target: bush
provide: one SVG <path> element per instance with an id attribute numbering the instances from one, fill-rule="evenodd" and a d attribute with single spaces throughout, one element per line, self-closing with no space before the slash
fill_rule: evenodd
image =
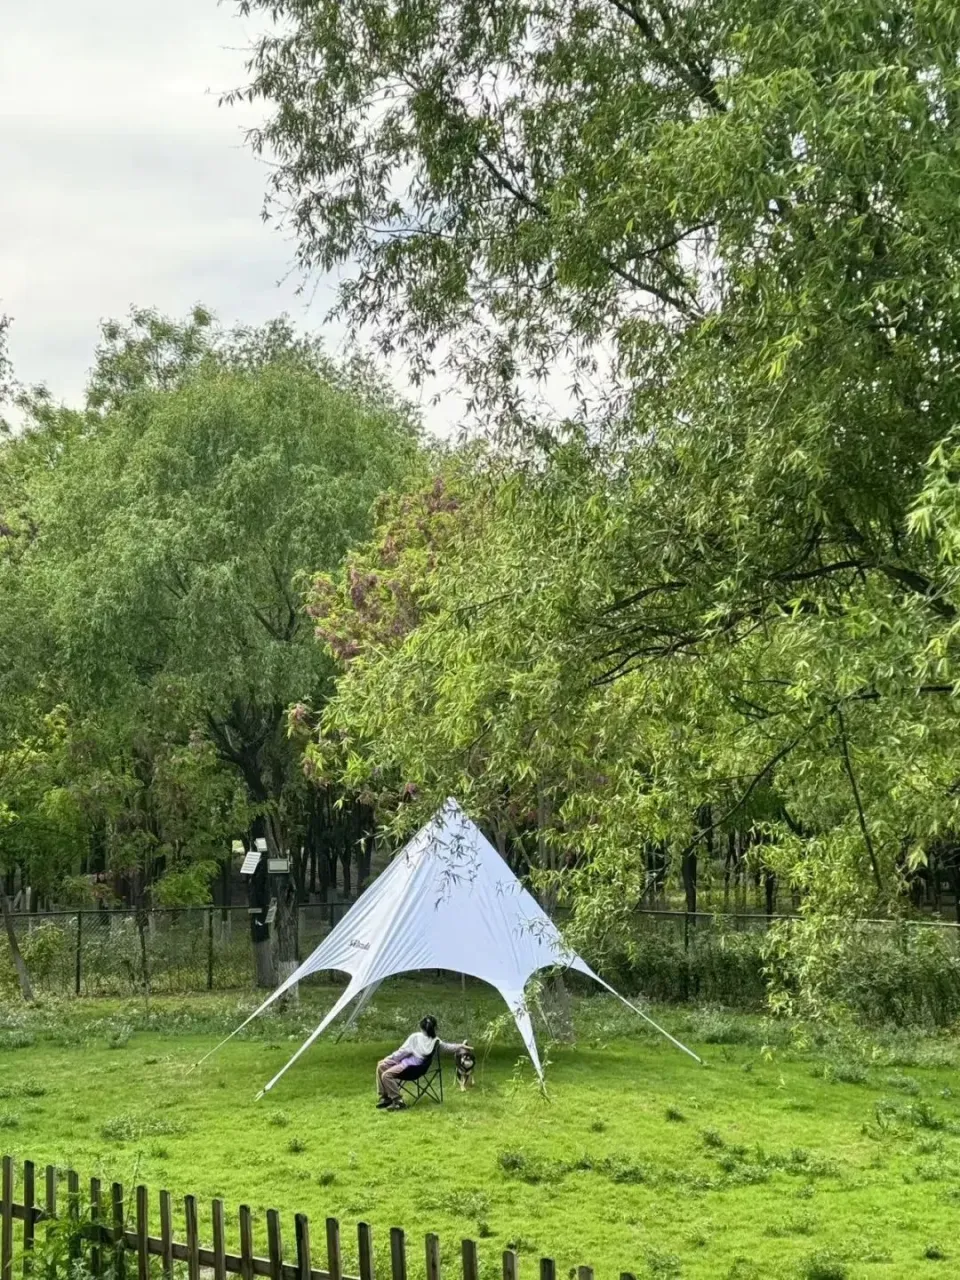
<path id="1" fill-rule="evenodd" d="M 704 923 L 689 929 L 685 944 L 682 920 L 644 916 L 633 934 L 621 940 L 620 948 L 604 958 L 604 971 L 613 983 L 627 990 L 640 991 L 649 999 L 660 1002 L 699 1002 L 751 1009 L 762 1009 L 766 998 L 762 934 L 749 932 L 740 933 Z"/>
<path id="2" fill-rule="evenodd" d="M 846 1263 L 833 1252 L 820 1250 L 811 1255 L 801 1263 L 799 1274 L 803 1280 L 847 1280 L 849 1273 Z"/>
<path id="3" fill-rule="evenodd" d="M 789 928 L 778 926 L 769 932 L 769 971 L 773 984 L 785 995 L 802 990 L 801 1010 L 812 1012 L 840 1006 L 870 1025 L 949 1027 L 960 1018 L 960 962 L 955 939 L 936 928 L 904 922 L 894 924 L 854 921 L 838 925 L 824 937 L 812 923 L 799 925 L 794 920 Z"/>
<path id="4" fill-rule="evenodd" d="M 100 1134 L 105 1141 L 114 1142 L 129 1142 L 138 1141 L 145 1137 L 182 1134 L 185 1130 L 182 1124 L 157 1117 L 140 1117 L 128 1114 L 123 1114 L 109 1119 L 102 1124 Z"/>
<path id="5" fill-rule="evenodd" d="M 955 938 L 931 926 L 853 921 L 825 935 L 814 924 L 792 920 L 767 930 L 761 916 L 756 928 L 738 932 L 720 917 L 685 927 L 683 917 L 647 915 L 641 916 L 602 959 L 603 970 L 615 986 L 663 1003 L 694 1002 L 744 1010 L 762 1010 L 772 991 L 779 1006 L 796 1007 L 798 1012 L 817 1013 L 840 1007 L 869 1025 L 949 1027 L 960 1019 L 960 959 Z M 719 1013 L 705 1017 L 702 1033 L 692 1032 L 705 1043 L 740 1043 L 750 1032 Z"/>

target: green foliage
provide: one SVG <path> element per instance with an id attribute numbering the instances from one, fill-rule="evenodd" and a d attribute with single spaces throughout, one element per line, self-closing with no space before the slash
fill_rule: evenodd
<path id="1" fill-rule="evenodd" d="M 839 1257 L 830 1251 L 818 1250 L 802 1262 L 799 1270 L 800 1280 L 847 1280 L 850 1273 L 847 1264 Z"/>
<path id="2" fill-rule="evenodd" d="M 0 757 L 0 788 L 10 816 L 0 831 L 0 867 L 21 867 L 33 886 L 90 906 L 95 888 L 76 875 L 79 856 L 125 878 L 134 900 L 175 907 L 210 902 L 210 882 L 235 837 L 263 817 L 274 845 L 299 858 L 312 801 L 300 765 L 300 744 L 288 738 L 285 711 L 295 701 L 321 705 L 330 687 L 333 665 L 313 641 L 301 601 L 309 573 L 334 569 L 352 543 L 369 532 L 373 501 L 419 465 L 417 424 L 368 365 L 330 361 L 315 340 L 298 337 L 283 319 L 256 330 L 223 331 L 202 307 L 181 323 L 144 309 L 104 325 L 83 413 L 59 408 L 40 395 L 26 401 L 27 428 L 0 445 L 0 515 L 11 531 L 0 543 L 0 642 L 9 656 L 0 673 L 0 717 L 8 740 L 22 745 Z"/>
<path id="3" fill-rule="evenodd" d="M 182 1134 L 185 1130 L 183 1123 L 175 1119 L 171 1120 L 156 1116 L 126 1113 L 106 1119 L 100 1127 L 100 1135 L 105 1141 L 115 1143 L 135 1142 L 149 1136 Z"/>
<path id="4" fill-rule="evenodd" d="M 648 892 L 653 851 L 676 884 L 685 858 L 735 829 L 751 833 L 753 860 L 796 897 L 803 917 L 771 964 L 791 973 L 772 998 L 828 1016 L 865 1000 L 835 977 L 847 940 L 839 920 L 901 914 L 934 846 L 955 859 L 960 817 L 954 697 L 958 682 L 957 334 L 958 197 L 958 14 L 951 5 L 897 6 L 720 0 L 694 7 L 565 0 L 551 6 L 440 1 L 422 10 L 398 3 L 243 0 L 284 24 L 258 39 L 246 91 L 271 111 L 253 144 L 276 159 L 271 192 L 293 223 L 305 266 L 359 265 L 342 289 L 343 310 L 423 369 L 443 340 L 456 335 L 451 358 L 477 412 L 508 430 L 509 452 L 468 460 L 436 562 L 412 536 L 396 556 L 385 525 L 322 620 L 332 650 L 351 662 L 323 722 L 316 760 L 323 775 L 409 797 L 395 823 L 405 829 L 451 792 L 461 797 L 546 895 L 572 905 L 571 939 L 603 950 L 620 917 Z M 573 389 L 574 421 L 556 425 L 529 410 L 530 376 L 563 371 Z M 933 1003 L 950 1005 L 956 972 L 946 965 Z M 415 625 L 392 594 L 399 579 Z M 588 400 L 598 375 L 603 409 Z"/>
<path id="5" fill-rule="evenodd" d="M 203 905 L 212 901 L 211 892 L 211 882 L 218 871 L 218 865 L 212 861 L 204 861 L 192 864 L 178 871 L 169 871 L 153 885 L 152 897 L 157 906 Z"/>

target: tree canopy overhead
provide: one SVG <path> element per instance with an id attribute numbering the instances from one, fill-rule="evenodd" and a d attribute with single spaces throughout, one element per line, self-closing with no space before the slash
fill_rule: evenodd
<path id="1" fill-rule="evenodd" d="M 456 785 L 499 812 L 511 796 L 575 856 L 566 876 L 595 925 L 635 899 L 644 874 L 636 837 L 665 842 L 679 867 L 703 843 L 741 819 L 763 833 L 765 861 L 801 892 L 810 917 L 896 909 L 931 844 L 957 831 L 957 472 L 960 198 L 960 11 L 946 3 L 578 0 L 550 4 L 245 1 L 278 23 L 254 48 L 247 91 L 275 109 L 252 143 L 277 159 L 267 205 L 295 231 L 304 267 L 359 264 L 341 291 L 342 310 L 424 369 L 444 341 L 478 408 L 508 436 L 511 452 L 463 481 L 455 532 L 432 560 L 411 535 L 399 568 L 384 536 L 353 564 L 338 603 L 327 584 L 317 594 L 322 635 L 349 664 L 318 747 L 320 761 L 349 739 L 343 769 L 418 785 L 431 802 Z M 572 355 L 584 404 L 577 420 L 552 433 L 524 413 L 523 377 L 562 370 Z M 416 626 L 384 642 L 398 583 L 417 606 Z M 608 396 L 599 413 L 584 394 L 589 376 L 609 358 Z"/>
<path id="2" fill-rule="evenodd" d="M 888 343 L 904 355 L 943 341 L 945 312 L 953 310 L 943 268 L 953 261 L 957 14 L 948 3 L 783 3 L 752 0 L 563 0 L 551 4 L 393 0 L 242 0 L 241 11 L 269 15 L 277 25 L 255 45 L 245 90 L 275 109 L 252 143 L 276 160 L 269 206 L 294 229 L 306 268 L 358 263 L 342 290 L 342 304 L 354 321 L 378 323 L 383 341 L 425 361 L 439 339 L 455 334 L 453 358 L 476 391 L 507 392 L 524 366 L 543 370 L 570 344 L 584 356 L 597 342 L 612 344 L 622 372 L 669 378 L 693 335 L 714 337 L 726 359 L 743 346 L 776 377 L 779 365 L 808 363 L 815 335 L 823 351 L 858 334 L 861 360 L 881 357 Z"/>

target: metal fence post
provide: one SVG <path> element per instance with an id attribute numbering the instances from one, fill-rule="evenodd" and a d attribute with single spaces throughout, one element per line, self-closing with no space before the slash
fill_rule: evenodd
<path id="1" fill-rule="evenodd" d="M 213 988 L 214 968 L 214 915 L 213 908 L 209 908 L 207 915 L 207 932 L 208 936 L 207 961 L 207 990 L 212 992 Z"/>
<path id="2" fill-rule="evenodd" d="M 82 964 L 82 922 L 83 912 L 78 910 L 77 915 L 76 943 L 75 966 L 75 995 L 79 996 L 81 992 Z"/>

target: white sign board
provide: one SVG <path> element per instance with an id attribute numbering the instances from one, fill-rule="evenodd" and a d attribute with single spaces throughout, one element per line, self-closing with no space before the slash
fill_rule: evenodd
<path id="1" fill-rule="evenodd" d="M 286 858 L 270 858 L 268 861 L 268 872 L 271 874 L 286 874 L 289 870 L 289 860 Z"/>
<path id="2" fill-rule="evenodd" d="M 259 852 L 264 853 L 267 851 L 267 843 L 265 838 L 259 837 L 255 839 L 255 847 Z"/>
<path id="3" fill-rule="evenodd" d="M 232 853 L 235 855 L 242 855 L 245 851 L 245 847 L 243 841 L 239 840 L 234 840 L 232 843 Z"/>
<path id="4" fill-rule="evenodd" d="M 252 850 L 246 854 L 240 870 L 242 875 L 251 875 L 256 871 L 261 859 L 261 853 L 257 850 Z"/>

